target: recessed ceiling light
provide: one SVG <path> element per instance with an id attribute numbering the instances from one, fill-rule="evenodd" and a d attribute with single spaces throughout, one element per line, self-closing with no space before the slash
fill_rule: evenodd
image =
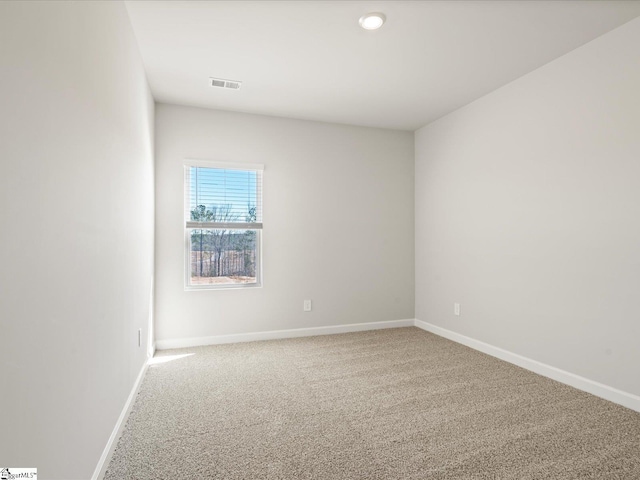
<path id="1" fill-rule="evenodd" d="M 359 20 L 359 23 L 361 27 L 367 30 L 374 30 L 379 28 L 385 23 L 386 17 L 383 13 L 373 12 L 362 16 Z"/>

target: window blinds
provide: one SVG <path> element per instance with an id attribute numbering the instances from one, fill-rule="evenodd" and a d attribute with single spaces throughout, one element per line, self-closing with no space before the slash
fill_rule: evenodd
<path id="1" fill-rule="evenodd" d="M 208 162 L 186 162 L 185 167 L 185 220 L 187 229 L 246 229 L 257 230 L 262 229 L 262 179 L 263 167 L 259 165 L 240 165 L 219 164 Z"/>

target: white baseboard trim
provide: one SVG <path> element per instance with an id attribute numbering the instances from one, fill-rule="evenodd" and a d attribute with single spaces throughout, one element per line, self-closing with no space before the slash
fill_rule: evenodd
<path id="1" fill-rule="evenodd" d="M 316 327 L 238 334 L 176 339 L 156 340 L 156 349 L 161 350 L 233 343 L 280 339 L 311 336 L 325 335 L 393 328 L 406 327 L 414 326 L 414 319 L 399 320 L 329 326 Z"/>
<path id="2" fill-rule="evenodd" d="M 416 319 L 414 326 L 469 347 L 536 373 L 568 385 L 636 411 L 640 412 L 640 397 L 635 395 L 560 369 L 483 342 L 423 321 Z"/>
<path id="3" fill-rule="evenodd" d="M 112 432 L 94 472 L 91 478 L 93 480 L 101 480 L 106 472 L 109 462 L 125 424 L 134 402 L 134 400 L 141 384 L 148 367 L 148 359 L 146 360 L 135 382 L 127 400 Z"/>

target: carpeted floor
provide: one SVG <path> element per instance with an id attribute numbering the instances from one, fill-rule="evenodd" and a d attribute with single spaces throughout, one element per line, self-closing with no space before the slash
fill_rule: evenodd
<path id="1" fill-rule="evenodd" d="M 106 480 L 187 479 L 394 479 L 640 479 L 640 414 L 527 371 L 416 328 L 395 329 L 337 335 L 193 348 L 159 352 L 156 359 L 169 361 L 150 366 L 106 474 Z M 172 356 L 191 354 L 171 360 Z"/>

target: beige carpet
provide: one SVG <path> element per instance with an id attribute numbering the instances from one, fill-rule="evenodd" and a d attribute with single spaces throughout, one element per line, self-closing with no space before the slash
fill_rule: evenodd
<path id="1" fill-rule="evenodd" d="M 324 479 L 640 479 L 640 414 L 574 389 L 413 327 L 360 333 L 205 347 L 159 352 L 158 357 L 167 361 L 173 355 L 193 355 L 150 366 L 107 472 L 106 480 L 139 479 Z"/>

